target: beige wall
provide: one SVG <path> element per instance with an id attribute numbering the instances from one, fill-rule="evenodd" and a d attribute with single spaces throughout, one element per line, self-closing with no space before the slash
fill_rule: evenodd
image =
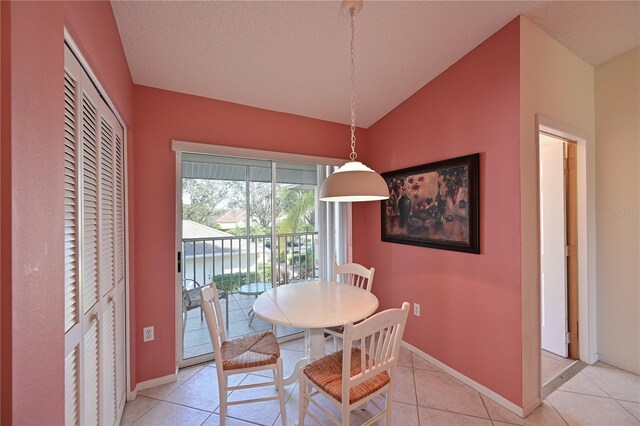
<path id="1" fill-rule="evenodd" d="M 578 156 L 582 155 L 583 164 L 578 163 L 578 173 L 587 181 L 579 191 L 579 204 L 582 197 L 586 211 L 595 210 L 595 170 L 593 136 L 595 132 L 594 79 L 594 68 L 573 54 L 525 18 L 521 17 L 520 36 L 520 145 L 521 231 L 522 340 L 523 402 L 525 414 L 535 408 L 540 396 L 540 310 L 539 295 L 540 291 L 539 256 L 538 160 L 536 114 L 543 116 L 562 126 L 584 137 L 579 146 Z M 595 219 L 587 216 L 581 225 L 585 231 L 587 242 L 595 237 Z M 595 260 L 587 270 L 585 261 L 581 266 L 580 276 L 595 276 Z M 594 246 L 587 255 L 594 259 Z M 591 348 L 584 352 L 591 352 L 594 347 L 592 343 Z M 581 312 L 581 320 L 586 312 Z M 589 297 L 587 293 L 580 297 Z"/>
<path id="2" fill-rule="evenodd" d="M 595 72 L 596 117 L 597 229 L 597 342 L 599 360 L 639 374 L 640 372 L 640 171 L 640 49 L 636 49 L 598 66 Z"/>

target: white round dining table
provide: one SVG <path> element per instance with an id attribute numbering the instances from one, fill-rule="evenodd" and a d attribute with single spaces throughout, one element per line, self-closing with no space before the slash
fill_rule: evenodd
<path id="1" fill-rule="evenodd" d="M 342 325 L 348 321 L 355 322 L 363 319 L 374 313 L 379 305 L 377 298 L 372 293 L 348 284 L 328 281 L 310 281 L 279 286 L 268 290 L 260 295 L 254 302 L 253 309 L 255 315 L 267 322 L 288 327 L 306 329 L 305 342 L 305 357 L 299 361 L 292 375 L 284 380 L 286 385 L 296 380 L 299 367 L 305 364 L 321 358 L 325 355 L 325 343 L 324 328 Z"/>

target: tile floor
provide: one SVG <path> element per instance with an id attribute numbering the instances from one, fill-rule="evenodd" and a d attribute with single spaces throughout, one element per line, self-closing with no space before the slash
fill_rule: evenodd
<path id="1" fill-rule="evenodd" d="M 587 367 L 549 396 L 539 408 L 523 420 L 436 367 L 432 364 L 403 348 L 399 359 L 393 401 L 393 424 L 402 426 L 423 425 L 574 425 L 640 425 L 640 377 L 600 363 Z M 180 370 L 177 382 L 138 392 L 137 400 L 127 403 L 121 425 L 219 425 L 217 377 L 213 363 Z M 277 400 L 229 407 L 227 425 L 279 425 L 281 421 Z M 286 376 L 290 373 L 295 363 L 302 355 L 303 344 L 301 340 L 281 344 Z M 298 389 L 295 383 L 285 387 L 287 394 L 287 421 L 291 426 L 297 421 L 298 403 Z M 359 425 L 376 413 L 373 404 L 369 404 L 370 411 L 359 410 L 351 416 L 351 425 Z M 235 375 L 235 383 L 248 383 L 268 379 L 263 374 Z M 250 392 L 253 397 L 273 395 L 276 391 L 271 388 L 260 388 L 242 392 Z M 337 413 L 329 402 L 325 400 L 324 406 Z M 308 417 L 306 423 L 313 424 Z"/>

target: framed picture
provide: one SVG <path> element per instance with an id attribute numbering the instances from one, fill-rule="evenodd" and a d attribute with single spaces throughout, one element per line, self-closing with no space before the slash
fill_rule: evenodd
<path id="1" fill-rule="evenodd" d="M 381 201 L 381 222 L 382 241 L 473 253 L 479 253 L 479 153 L 389 172 L 381 173 L 390 190 L 390 199 Z"/>

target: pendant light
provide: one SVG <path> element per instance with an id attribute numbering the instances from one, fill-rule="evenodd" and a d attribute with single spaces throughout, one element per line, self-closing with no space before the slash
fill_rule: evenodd
<path id="1" fill-rule="evenodd" d="M 320 200 L 335 202 L 354 202 L 383 200 L 389 198 L 389 191 L 386 182 L 378 173 L 356 160 L 357 154 L 355 150 L 356 138 L 355 134 L 356 128 L 355 95 L 355 63 L 354 58 L 355 20 L 356 8 L 361 8 L 361 2 L 344 2 L 350 4 L 349 10 L 351 21 L 351 43 L 350 47 L 351 67 L 351 147 L 350 160 L 338 169 L 323 182 L 320 191 Z"/>

